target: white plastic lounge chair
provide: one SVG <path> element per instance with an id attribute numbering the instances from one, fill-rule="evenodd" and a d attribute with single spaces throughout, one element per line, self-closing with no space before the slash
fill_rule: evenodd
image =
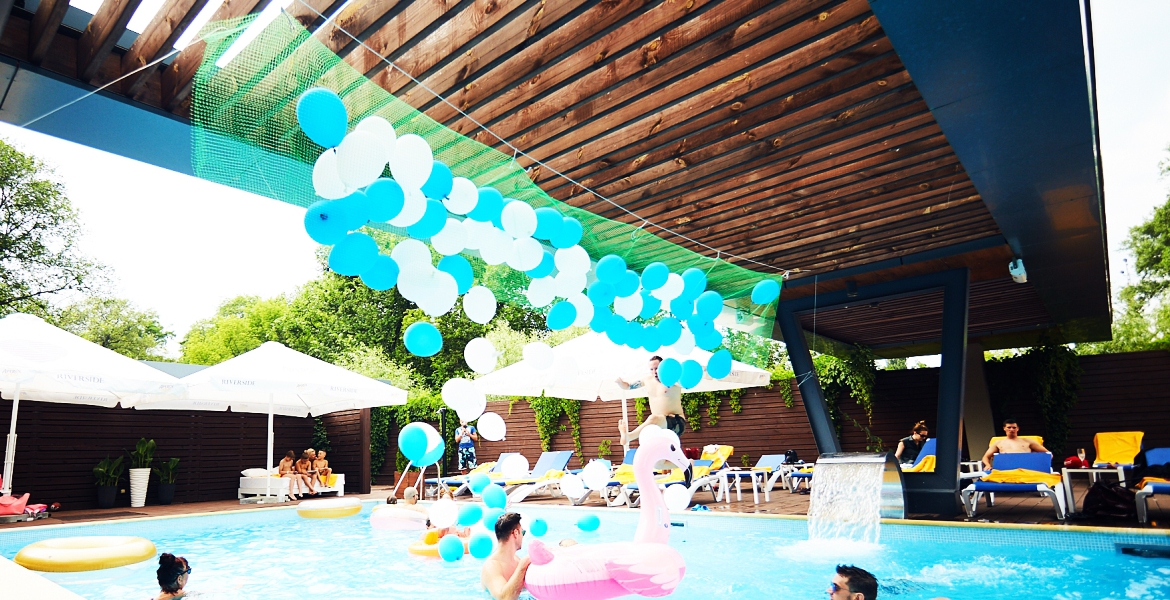
<path id="1" fill-rule="evenodd" d="M 722 470 L 721 474 L 724 480 L 723 488 L 729 491 L 724 496 L 726 502 L 730 503 L 730 485 L 733 478 L 738 501 L 742 501 L 741 488 L 741 482 L 747 478 L 752 486 L 754 504 L 759 504 L 759 491 L 764 491 L 765 501 L 770 500 L 770 490 L 775 480 L 771 477 L 779 477 L 778 472 L 782 470 L 785 454 L 770 454 L 761 456 L 754 467 L 747 469 L 735 467 L 728 467 Z"/>
<path id="2" fill-rule="evenodd" d="M 531 494 L 546 490 L 550 491 L 558 482 L 559 477 L 563 476 L 568 463 L 572 456 L 573 451 L 552 451 L 544 452 L 526 476 L 518 479 L 501 481 L 508 493 L 510 502 L 521 502 Z"/>
<path id="3" fill-rule="evenodd" d="M 968 517 L 975 517 L 979 497 L 985 493 L 1039 493 L 1051 499 L 1058 519 L 1064 520 L 1066 512 L 1063 485 L 1058 483 L 1054 488 L 1043 482 L 1029 483 L 1001 483 L 978 480 L 963 490 L 961 494 Z M 1051 473 L 1052 453 L 999 453 L 993 457 L 993 470 L 1002 470 L 1023 469 L 1045 473 Z"/>
<path id="4" fill-rule="evenodd" d="M 607 506 L 620 506 L 629 504 L 629 500 L 621 486 L 634 482 L 632 467 L 637 448 L 632 448 L 626 452 L 623 462 L 613 469 L 605 490 L 596 492 L 601 495 Z M 569 498 L 572 505 L 577 506 L 585 503 L 594 490 L 586 488 L 584 494 L 577 498 Z"/>
<path id="5" fill-rule="evenodd" d="M 688 489 L 689 496 L 693 501 L 693 494 L 702 489 L 706 489 L 711 492 L 716 502 L 722 501 L 722 494 L 728 492 L 720 472 L 724 467 L 728 458 L 734 453 L 733 446 L 705 446 L 701 459 L 693 461 L 691 483 Z M 682 470 L 674 469 L 671 474 L 656 480 L 658 486 L 662 489 L 671 484 L 680 484 L 684 482 Z M 640 498 L 632 498 L 638 492 L 638 487 L 635 482 L 621 487 L 627 496 L 634 499 L 629 503 L 631 507 L 637 507 L 640 503 Z"/>
<path id="6" fill-rule="evenodd" d="M 1170 484 L 1164 483 L 1148 483 L 1135 494 L 1137 515 L 1139 523 L 1146 523 L 1148 519 L 1148 498 L 1152 495 L 1170 495 Z M 1147 466 L 1163 465 L 1170 464 L 1170 448 L 1153 448 L 1146 451 Z"/>
<path id="7" fill-rule="evenodd" d="M 471 494 L 470 485 L 470 479 L 472 472 L 467 475 L 460 475 L 443 478 L 441 481 L 450 488 L 454 488 L 453 493 L 454 496 L 459 496 L 465 493 Z M 500 453 L 499 457 L 492 467 L 485 472 L 490 478 L 499 479 L 499 471 L 505 459 L 520 454 L 515 452 Z M 440 479 L 430 479 L 426 480 L 426 485 L 438 485 Z"/>

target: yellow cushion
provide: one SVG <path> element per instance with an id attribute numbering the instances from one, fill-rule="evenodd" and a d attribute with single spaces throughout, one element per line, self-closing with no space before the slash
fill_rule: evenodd
<path id="1" fill-rule="evenodd" d="M 713 450 L 709 452 L 705 447 L 700 460 L 708 460 L 713 461 L 709 470 L 717 470 L 722 469 L 726 462 L 735 450 L 732 446 L 720 445 Z"/>
<path id="2" fill-rule="evenodd" d="M 1170 480 L 1162 478 L 1152 477 L 1146 477 L 1141 480 L 1135 489 L 1140 490 L 1145 487 L 1149 483 L 1170 483 Z"/>
<path id="3" fill-rule="evenodd" d="M 1136 456 L 1140 454 L 1144 432 L 1105 432 L 1094 435 L 1094 444 L 1096 452 L 1094 464 L 1133 464 Z"/>
<path id="4" fill-rule="evenodd" d="M 1045 483 L 1051 488 L 1062 482 L 1060 474 L 1050 473 L 1045 473 L 1037 471 L 1024 469 L 1012 469 L 1010 470 L 992 470 L 991 473 L 983 478 L 983 481 L 1003 483 L 1020 483 L 1024 484 Z"/>
<path id="5" fill-rule="evenodd" d="M 613 479 L 623 485 L 633 483 L 635 480 L 633 465 L 621 464 L 613 474 Z"/>
<path id="6" fill-rule="evenodd" d="M 935 471 L 936 463 L 936 455 L 928 455 L 923 457 L 923 459 L 912 467 L 904 470 L 904 472 L 928 472 L 932 473 Z"/>
<path id="7" fill-rule="evenodd" d="M 338 478 L 338 474 L 329 474 L 327 481 L 324 475 L 318 475 L 318 480 L 325 484 L 326 487 L 334 487 L 336 484 Z"/>

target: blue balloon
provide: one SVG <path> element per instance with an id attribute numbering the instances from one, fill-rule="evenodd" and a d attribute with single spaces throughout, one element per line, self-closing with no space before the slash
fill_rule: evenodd
<path id="1" fill-rule="evenodd" d="M 565 329 L 571 326 L 576 318 L 577 312 L 575 306 L 571 303 L 567 301 L 561 301 L 552 306 L 546 318 L 546 324 L 550 330 L 557 331 Z"/>
<path id="2" fill-rule="evenodd" d="M 641 348 L 643 344 L 643 329 L 639 324 L 631 322 L 626 325 L 626 336 L 625 345 L 634 349 Z"/>
<path id="3" fill-rule="evenodd" d="M 643 336 L 641 342 L 641 347 L 650 352 L 656 352 L 662 345 L 658 331 L 656 326 L 643 326 Z"/>
<path id="4" fill-rule="evenodd" d="M 698 336 L 700 333 L 714 330 L 714 326 L 713 322 L 705 319 L 696 313 L 686 319 L 688 327 L 694 335 Z"/>
<path id="5" fill-rule="evenodd" d="M 446 272 L 452 275 L 456 281 L 459 295 L 465 294 L 472 287 L 474 280 L 474 273 L 470 264 L 463 256 L 456 254 L 457 255 L 447 256 L 440 260 L 437 266 L 438 270 Z"/>
<path id="6" fill-rule="evenodd" d="M 474 558 L 481 559 L 486 559 L 492 552 L 494 548 L 493 536 L 481 532 L 473 535 L 469 542 L 469 552 Z"/>
<path id="7" fill-rule="evenodd" d="M 378 255 L 378 246 L 374 239 L 365 233 L 355 232 L 348 234 L 332 247 L 329 254 L 328 261 L 329 268 L 340 275 L 351 276 L 359 275 L 371 267 Z"/>
<path id="8" fill-rule="evenodd" d="M 689 319 L 693 312 L 694 306 L 693 299 L 680 296 L 670 301 L 669 305 L 670 311 L 675 317 L 681 320 Z"/>
<path id="9" fill-rule="evenodd" d="M 441 443 L 431 449 L 423 455 L 415 465 L 419 467 L 425 467 L 436 463 L 443 457 L 445 450 L 445 443 Z"/>
<path id="10" fill-rule="evenodd" d="M 679 382 L 684 389 L 691 389 L 695 387 L 701 382 L 703 374 L 702 366 L 696 360 L 685 360 L 681 366 L 681 373 L 679 378 Z"/>
<path id="11" fill-rule="evenodd" d="M 607 307 L 600 307 L 595 304 L 594 307 L 594 315 L 589 324 L 590 329 L 597 333 L 604 333 L 609 323 L 609 320 L 612 314 Z"/>
<path id="12" fill-rule="evenodd" d="M 695 306 L 696 313 L 708 321 L 714 321 L 722 311 L 723 305 L 723 297 L 717 292 L 712 290 L 708 290 L 699 295 L 696 301 Z"/>
<path id="13" fill-rule="evenodd" d="M 483 516 L 483 509 L 479 504 L 471 503 L 465 503 L 460 506 L 457 521 L 458 525 L 466 527 L 473 525 L 481 520 Z"/>
<path id="14" fill-rule="evenodd" d="M 693 267 L 687 269 L 682 273 L 682 277 L 684 284 L 684 289 L 682 295 L 694 300 L 705 290 L 707 283 L 707 279 L 705 273 L 701 270 Z"/>
<path id="15" fill-rule="evenodd" d="M 641 275 L 641 284 L 644 289 L 649 290 L 654 290 L 659 288 L 666 283 L 668 277 L 670 272 L 669 267 L 664 263 L 658 261 L 646 266 Z"/>
<path id="16" fill-rule="evenodd" d="M 638 289 L 640 283 L 640 279 L 634 271 L 627 269 L 615 284 L 614 289 L 617 297 L 626 297 L 635 293 Z"/>
<path id="17" fill-rule="evenodd" d="M 437 234 L 442 230 L 445 225 L 448 214 L 446 209 L 442 202 L 432 199 L 428 199 L 426 203 L 426 208 L 424 214 L 419 221 L 407 228 L 407 232 L 412 238 L 423 240 L 428 239 Z"/>
<path id="18" fill-rule="evenodd" d="M 682 366 L 675 358 L 667 358 L 659 364 L 657 373 L 659 381 L 666 387 L 670 387 L 676 384 L 681 376 L 682 372 Z"/>
<path id="19" fill-rule="evenodd" d="M 305 229 L 312 240 L 324 245 L 334 245 L 347 235 L 349 229 L 347 224 L 349 220 L 344 203 L 338 200 L 323 200 L 313 204 L 308 208 L 304 220 Z"/>
<path id="20" fill-rule="evenodd" d="M 474 209 L 467 214 L 467 217 L 480 222 L 491 222 L 499 220 L 504 203 L 502 194 L 496 189 L 489 187 L 482 187 L 478 189 L 478 201 Z"/>
<path id="21" fill-rule="evenodd" d="M 659 340 L 662 345 L 671 345 L 678 341 L 682 330 L 680 321 L 676 318 L 672 317 L 667 317 L 659 321 L 656 326 L 658 332 Z"/>
<path id="22" fill-rule="evenodd" d="M 535 210 L 537 221 L 537 227 L 533 236 L 535 239 L 549 240 L 558 232 L 562 225 L 563 221 L 563 216 L 556 209 L 549 207 L 542 207 Z"/>
<path id="23" fill-rule="evenodd" d="M 484 511 L 483 525 L 490 531 L 494 532 L 496 523 L 498 522 L 499 518 L 505 514 L 506 510 L 502 508 L 489 508 Z"/>
<path id="24" fill-rule="evenodd" d="M 428 440 L 425 430 L 417 423 L 409 423 L 400 430 L 398 437 L 398 443 L 399 449 L 406 458 L 414 464 L 426 454 Z"/>
<path id="25" fill-rule="evenodd" d="M 348 117 L 346 108 L 342 100 L 334 91 L 320 87 L 315 87 L 304 92 L 298 100 L 296 109 L 298 122 L 307 137 L 315 143 L 326 148 L 337 147 L 345 137 L 348 125 Z"/>
<path id="26" fill-rule="evenodd" d="M 503 203 L 499 212 L 499 213 L 494 215 L 491 220 L 492 223 L 495 227 L 497 229 L 503 230 L 502 219 L 502 209 L 512 202 L 516 202 L 517 200 L 510 198 L 504 198 Z"/>
<path id="27" fill-rule="evenodd" d="M 438 547 L 439 554 L 442 559 L 447 562 L 454 562 L 463 558 L 465 551 L 462 539 L 458 536 L 449 534 L 444 536 L 439 540 Z"/>
<path id="28" fill-rule="evenodd" d="M 529 530 L 532 535 L 536 537 L 543 537 L 548 531 L 548 525 L 546 521 L 540 518 L 533 520 Z"/>
<path id="29" fill-rule="evenodd" d="M 643 301 L 642 308 L 638 316 L 644 320 L 648 320 L 657 314 L 661 308 L 661 300 L 653 296 L 648 291 L 644 290 L 641 293 Z"/>
<path id="30" fill-rule="evenodd" d="M 400 269 L 396 262 L 390 256 L 379 254 L 375 259 L 371 267 L 360 274 L 360 278 L 365 285 L 370 288 L 377 291 L 385 291 L 390 289 L 396 285 Z"/>
<path id="31" fill-rule="evenodd" d="M 600 525 L 600 520 L 597 515 L 591 514 L 587 514 L 578 519 L 577 526 L 580 530 L 587 532 L 596 531 Z"/>
<path id="32" fill-rule="evenodd" d="M 766 279 L 760 281 L 755 285 L 751 294 L 751 302 L 762 305 L 769 304 L 774 301 L 779 297 L 781 290 L 781 283 L 775 280 L 770 279 Z"/>
<path id="33" fill-rule="evenodd" d="M 481 494 L 486 487 L 491 484 L 490 478 L 486 475 L 482 473 L 474 473 L 469 478 L 469 489 L 475 494 Z"/>
<path id="34" fill-rule="evenodd" d="M 595 269 L 595 273 L 598 280 L 612 284 L 617 284 L 625 274 L 627 266 L 623 258 L 613 254 L 609 254 L 601 258 L 597 263 Z"/>
<path id="35" fill-rule="evenodd" d="M 435 159 L 429 179 L 422 185 L 421 190 L 426 197 L 437 200 L 444 200 L 450 193 L 453 186 L 453 178 L 452 173 L 449 167 L 440 161 Z"/>
<path id="36" fill-rule="evenodd" d="M 577 244 L 580 240 L 583 234 L 583 229 L 581 224 L 577 219 L 570 217 L 564 217 L 560 227 L 549 240 L 551 245 L 558 249 L 567 248 Z"/>
<path id="37" fill-rule="evenodd" d="M 339 200 L 345 207 L 345 226 L 351 231 L 358 229 L 370 221 L 370 214 L 371 206 L 368 198 L 364 192 L 358 191 Z"/>
<path id="38" fill-rule="evenodd" d="M 420 321 L 409 326 L 404 333 L 404 342 L 407 349 L 413 354 L 420 357 L 429 357 L 435 355 L 442 349 L 443 341 L 442 335 L 435 326 L 428 322 Z"/>
<path id="39" fill-rule="evenodd" d="M 723 344 L 722 334 L 713 328 L 699 332 L 695 332 L 695 345 L 704 350 L 711 351 Z"/>
<path id="40" fill-rule="evenodd" d="M 615 291 L 612 285 L 603 281 L 598 280 L 589 285 L 587 291 L 587 296 L 594 305 L 595 309 L 599 307 L 607 307 L 613 303 L 615 296 Z"/>
<path id="41" fill-rule="evenodd" d="M 709 358 L 706 369 L 709 376 L 716 379 L 722 379 L 726 377 L 730 374 L 732 367 L 732 357 L 730 353 L 727 349 L 720 349 Z"/>
<path id="42" fill-rule="evenodd" d="M 535 279 L 541 278 L 550 275 L 555 267 L 554 255 L 546 250 L 543 254 L 540 264 L 536 267 L 526 272 L 526 273 L 530 278 Z"/>
<path id="43" fill-rule="evenodd" d="M 367 199 L 366 204 L 368 208 L 368 220 L 376 222 L 386 222 L 398 216 L 404 206 L 405 198 L 404 192 L 400 184 L 396 180 L 385 178 L 380 178 L 366 188 L 365 194 Z"/>
<path id="44" fill-rule="evenodd" d="M 482 500 L 487 507 L 495 509 L 505 509 L 507 502 L 507 495 L 501 486 L 493 483 L 487 486 L 482 492 Z"/>
<path id="45" fill-rule="evenodd" d="M 619 345 L 624 345 L 627 340 L 628 323 L 619 315 L 614 314 L 610 316 L 605 328 L 605 333 L 608 339 L 613 343 Z"/>

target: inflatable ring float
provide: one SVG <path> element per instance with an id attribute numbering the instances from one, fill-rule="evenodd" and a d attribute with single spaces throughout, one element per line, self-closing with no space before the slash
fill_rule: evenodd
<path id="1" fill-rule="evenodd" d="M 436 558 L 440 557 L 438 543 L 441 536 L 439 530 L 432 529 L 427 531 L 418 541 L 410 545 L 407 549 L 409 553 L 420 556 L 434 557 Z M 468 540 L 463 539 L 464 550 L 464 554 L 469 554 Z"/>
<path id="2" fill-rule="evenodd" d="M 19 551 L 14 560 L 18 564 L 31 570 L 46 572 L 80 572 L 107 569 L 133 564 L 152 559 L 156 554 L 155 545 L 149 540 L 140 537 L 122 536 L 91 536 L 48 539 L 30 544 Z"/>
<path id="3" fill-rule="evenodd" d="M 362 508 L 360 499 L 339 497 L 304 501 L 298 504 L 297 509 L 298 515 L 304 518 L 343 518 L 358 514 Z"/>
<path id="4" fill-rule="evenodd" d="M 372 528 L 380 530 L 425 530 L 428 519 L 426 512 L 414 510 L 396 505 L 389 505 L 383 504 L 374 507 L 373 511 L 370 516 L 370 521 Z"/>

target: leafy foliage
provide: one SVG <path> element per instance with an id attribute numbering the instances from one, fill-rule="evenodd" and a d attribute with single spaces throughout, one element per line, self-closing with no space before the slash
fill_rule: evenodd
<path id="1" fill-rule="evenodd" d="M 97 486 L 101 487 L 114 486 L 118 485 L 125 468 L 123 464 L 124 456 L 119 456 L 112 460 L 107 455 L 93 470 L 95 477 Z"/>
<path id="2" fill-rule="evenodd" d="M 542 397 L 536 398 L 529 398 L 528 403 L 534 412 L 538 433 L 540 437 L 543 452 L 551 449 L 553 436 L 560 432 L 566 431 L 567 427 L 561 423 L 562 416 L 567 416 L 572 430 L 575 452 L 578 458 L 583 458 L 580 425 L 580 402 L 575 400 Z"/>
<path id="3" fill-rule="evenodd" d="M 856 346 L 844 360 L 828 355 L 818 355 L 812 358 L 830 415 L 839 436 L 843 425 L 843 421 L 847 419 L 856 427 L 865 433 L 867 440 L 867 449 L 876 452 L 882 451 L 883 445 L 882 439 L 871 432 L 876 382 L 876 372 L 875 357 L 869 349 L 862 346 Z M 867 423 L 863 424 L 840 409 L 839 402 L 843 394 L 852 397 L 865 413 Z"/>
<path id="4" fill-rule="evenodd" d="M 159 466 L 153 468 L 153 472 L 159 479 L 160 483 L 171 484 L 175 483 L 177 475 L 177 469 L 180 459 L 178 458 L 172 458 L 168 461 L 161 462 Z"/>
<path id="5" fill-rule="evenodd" d="M 165 330 L 154 311 L 141 311 L 127 300 L 118 298 L 90 297 L 61 309 L 52 319 L 56 325 L 83 338 L 128 357 L 138 360 L 159 359 L 166 343 L 174 334 Z"/>
<path id="6" fill-rule="evenodd" d="M 156 443 L 153 439 L 149 440 L 142 438 L 137 442 L 134 451 L 127 452 L 131 460 L 130 468 L 150 468 L 156 448 Z"/>
<path id="7" fill-rule="evenodd" d="M 597 457 L 603 459 L 607 459 L 611 454 L 612 440 L 606 439 L 600 442 L 598 446 L 597 453 Z"/>
<path id="8" fill-rule="evenodd" d="M 1065 449 L 1071 425 L 1071 410 L 1075 405 L 1080 387 L 1079 380 L 1082 370 L 1076 354 L 1066 346 L 1050 344 L 1029 349 L 1019 356 L 996 359 L 987 363 L 989 393 L 998 418 L 1012 417 L 1020 405 L 1030 400 L 1038 405 L 1045 423 L 1046 447 L 1056 455 L 1060 455 Z"/>

